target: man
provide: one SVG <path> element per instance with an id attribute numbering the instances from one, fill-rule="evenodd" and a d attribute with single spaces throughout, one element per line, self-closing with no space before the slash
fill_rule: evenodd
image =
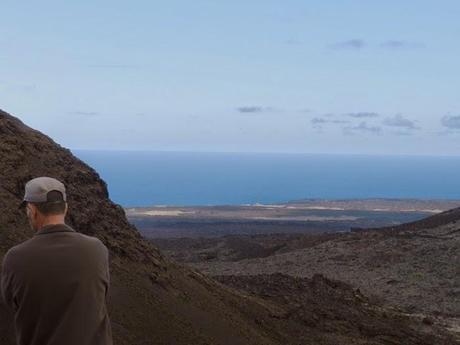
<path id="1" fill-rule="evenodd" d="M 4 302 L 14 311 L 17 343 L 22 345 L 112 345 L 111 329 L 106 304 L 107 293 L 109 288 L 108 250 L 100 240 L 78 233 L 65 223 L 65 216 L 67 211 L 66 192 L 64 185 L 58 180 L 47 177 L 40 177 L 27 182 L 25 189 L 25 194 L 22 206 L 25 206 L 30 225 L 35 232 L 32 238 L 10 249 L 3 259 L 1 279 L 1 289 Z"/>

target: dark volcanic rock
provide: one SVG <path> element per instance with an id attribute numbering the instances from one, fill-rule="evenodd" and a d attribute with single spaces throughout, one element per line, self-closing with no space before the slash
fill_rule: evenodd
<path id="1" fill-rule="evenodd" d="M 285 306 L 285 311 L 276 316 L 281 320 L 288 320 L 300 322 L 310 329 L 307 336 L 327 334 L 334 335 L 336 339 L 341 339 L 343 345 L 359 338 L 365 344 L 403 344 L 407 345 L 416 344 L 454 344 L 454 340 L 448 336 L 442 340 L 433 334 L 433 329 L 429 329 L 430 332 L 422 336 L 423 324 L 432 326 L 434 322 L 428 323 L 425 318 L 415 323 L 409 317 L 394 310 L 379 307 L 358 290 L 343 282 L 332 280 L 318 274 L 314 275 L 311 279 L 294 277 L 279 273 L 269 275 L 265 274 L 246 276 L 215 276 L 216 279 L 225 284 L 248 292 L 256 296 L 261 296 L 265 299 L 276 303 Z M 299 334 L 299 342 L 302 343 L 309 338 L 303 338 L 306 334 Z"/>
<path id="2" fill-rule="evenodd" d="M 244 306 L 210 279 L 167 261 L 153 245 L 143 239 L 135 228 L 127 222 L 123 208 L 109 201 L 107 187 L 96 172 L 48 137 L 28 127 L 11 115 L 0 110 L 0 259 L 10 247 L 31 237 L 33 233 L 29 228 L 24 211 L 18 209 L 23 193 L 25 183 L 32 178 L 40 176 L 51 176 L 63 181 L 67 187 L 69 200 L 68 223 L 80 232 L 98 237 L 106 244 L 110 251 L 112 280 L 110 309 L 116 344 L 246 344 L 249 338 L 269 344 L 277 344 L 272 335 L 268 337 L 249 319 L 252 312 L 260 313 L 258 305 L 246 314 Z M 13 344 L 13 331 L 10 314 L 0 302 L 0 343 L 4 345 Z M 222 309 L 228 314 L 220 317 Z"/>
<path id="3" fill-rule="evenodd" d="M 1 223 L 3 227 L 1 235 L 0 247 L 4 250 L 19 240 L 23 240 L 32 234 L 28 226 L 23 211 L 16 209 L 22 199 L 25 183 L 32 178 L 42 176 L 49 176 L 54 177 L 64 182 L 68 189 L 69 201 L 69 212 L 67 220 L 76 230 L 89 235 L 96 235 L 107 245 L 113 255 L 136 261 L 155 262 L 160 268 L 165 266 L 162 256 L 157 249 L 143 241 L 135 228 L 126 221 L 123 208 L 109 201 L 107 187 L 105 183 L 94 170 L 72 155 L 70 151 L 59 146 L 50 139 L 42 134 L 27 127 L 12 116 L 2 112 L 0 116 L 0 195 Z"/>

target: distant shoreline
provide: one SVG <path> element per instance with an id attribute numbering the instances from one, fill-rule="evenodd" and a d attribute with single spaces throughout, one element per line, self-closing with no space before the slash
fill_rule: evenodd
<path id="1" fill-rule="evenodd" d="M 170 205 L 164 204 L 140 206 L 133 206 L 123 207 L 128 213 L 137 210 L 140 212 L 150 212 L 154 217 L 153 208 L 161 216 L 162 209 L 171 211 L 176 210 L 177 215 L 183 215 L 191 211 L 181 211 L 177 209 L 211 208 L 277 208 L 315 210 L 321 210 L 342 211 L 355 209 L 380 212 L 391 211 L 397 208 L 399 212 L 419 212 L 438 213 L 451 208 L 460 207 L 460 200 L 456 199 L 427 199 L 405 198 L 390 198 L 334 199 L 302 199 L 276 203 L 221 204 L 211 205 Z"/>
<path id="2" fill-rule="evenodd" d="M 406 199 L 365 199 L 333 200 L 315 199 L 275 204 L 231 205 L 209 206 L 159 206 L 126 208 L 125 212 L 130 222 L 134 224 L 146 238 L 209 237 L 240 234 L 285 233 L 309 233 L 346 232 L 354 228 L 374 228 L 398 225 L 419 220 L 460 206 L 460 200 L 428 200 Z"/>

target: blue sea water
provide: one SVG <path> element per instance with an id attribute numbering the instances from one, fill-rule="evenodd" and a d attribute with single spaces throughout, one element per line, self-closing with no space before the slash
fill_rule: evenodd
<path id="1" fill-rule="evenodd" d="M 337 155 L 213 153 L 153 152 L 75 151 L 74 154 L 94 168 L 108 184 L 111 199 L 125 207 L 136 206 L 167 205 L 229 205 L 263 203 L 274 203 L 309 198 L 336 199 L 381 198 L 460 199 L 460 157 L 383 156 Z"/>

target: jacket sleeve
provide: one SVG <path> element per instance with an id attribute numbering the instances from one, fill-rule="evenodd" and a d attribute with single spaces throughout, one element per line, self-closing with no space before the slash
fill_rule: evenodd
<path id="1" fill-rule="evenodd" d="M 105 296 L 107 301 L 110 288 L 110 267 L 109 252 L 107 248 L 105 246 L 106 254 L 105 256 L 106 260 L 106 271 L 105 269 L 106 275 L 106 284 L 107 282 L 106 290 L 106 294 Z"/>
<path id="2" fill-rule="evenodd" d="M 12 266 L 12 262 L 10 253 L 9 252 L 3 257 L 1 276 L 0 280 L 1 290 L 1 294 L 4 302 L 10 309 L 15 310 L 17 309 L 14 296 L 14 286 L 15 282 L 14 271 Z"/>
<path id="3" fill-rule="evenodd" d="M 102 281 L 104 285 L 105 289 L 105 297 L 107 301 L 110 285 L 110 278 L 109 257 L 109 252 L 107 248 L 102 242 L 98 240 L 100 246 L 99 247 L 99 272 L 100 278 Z"/>

